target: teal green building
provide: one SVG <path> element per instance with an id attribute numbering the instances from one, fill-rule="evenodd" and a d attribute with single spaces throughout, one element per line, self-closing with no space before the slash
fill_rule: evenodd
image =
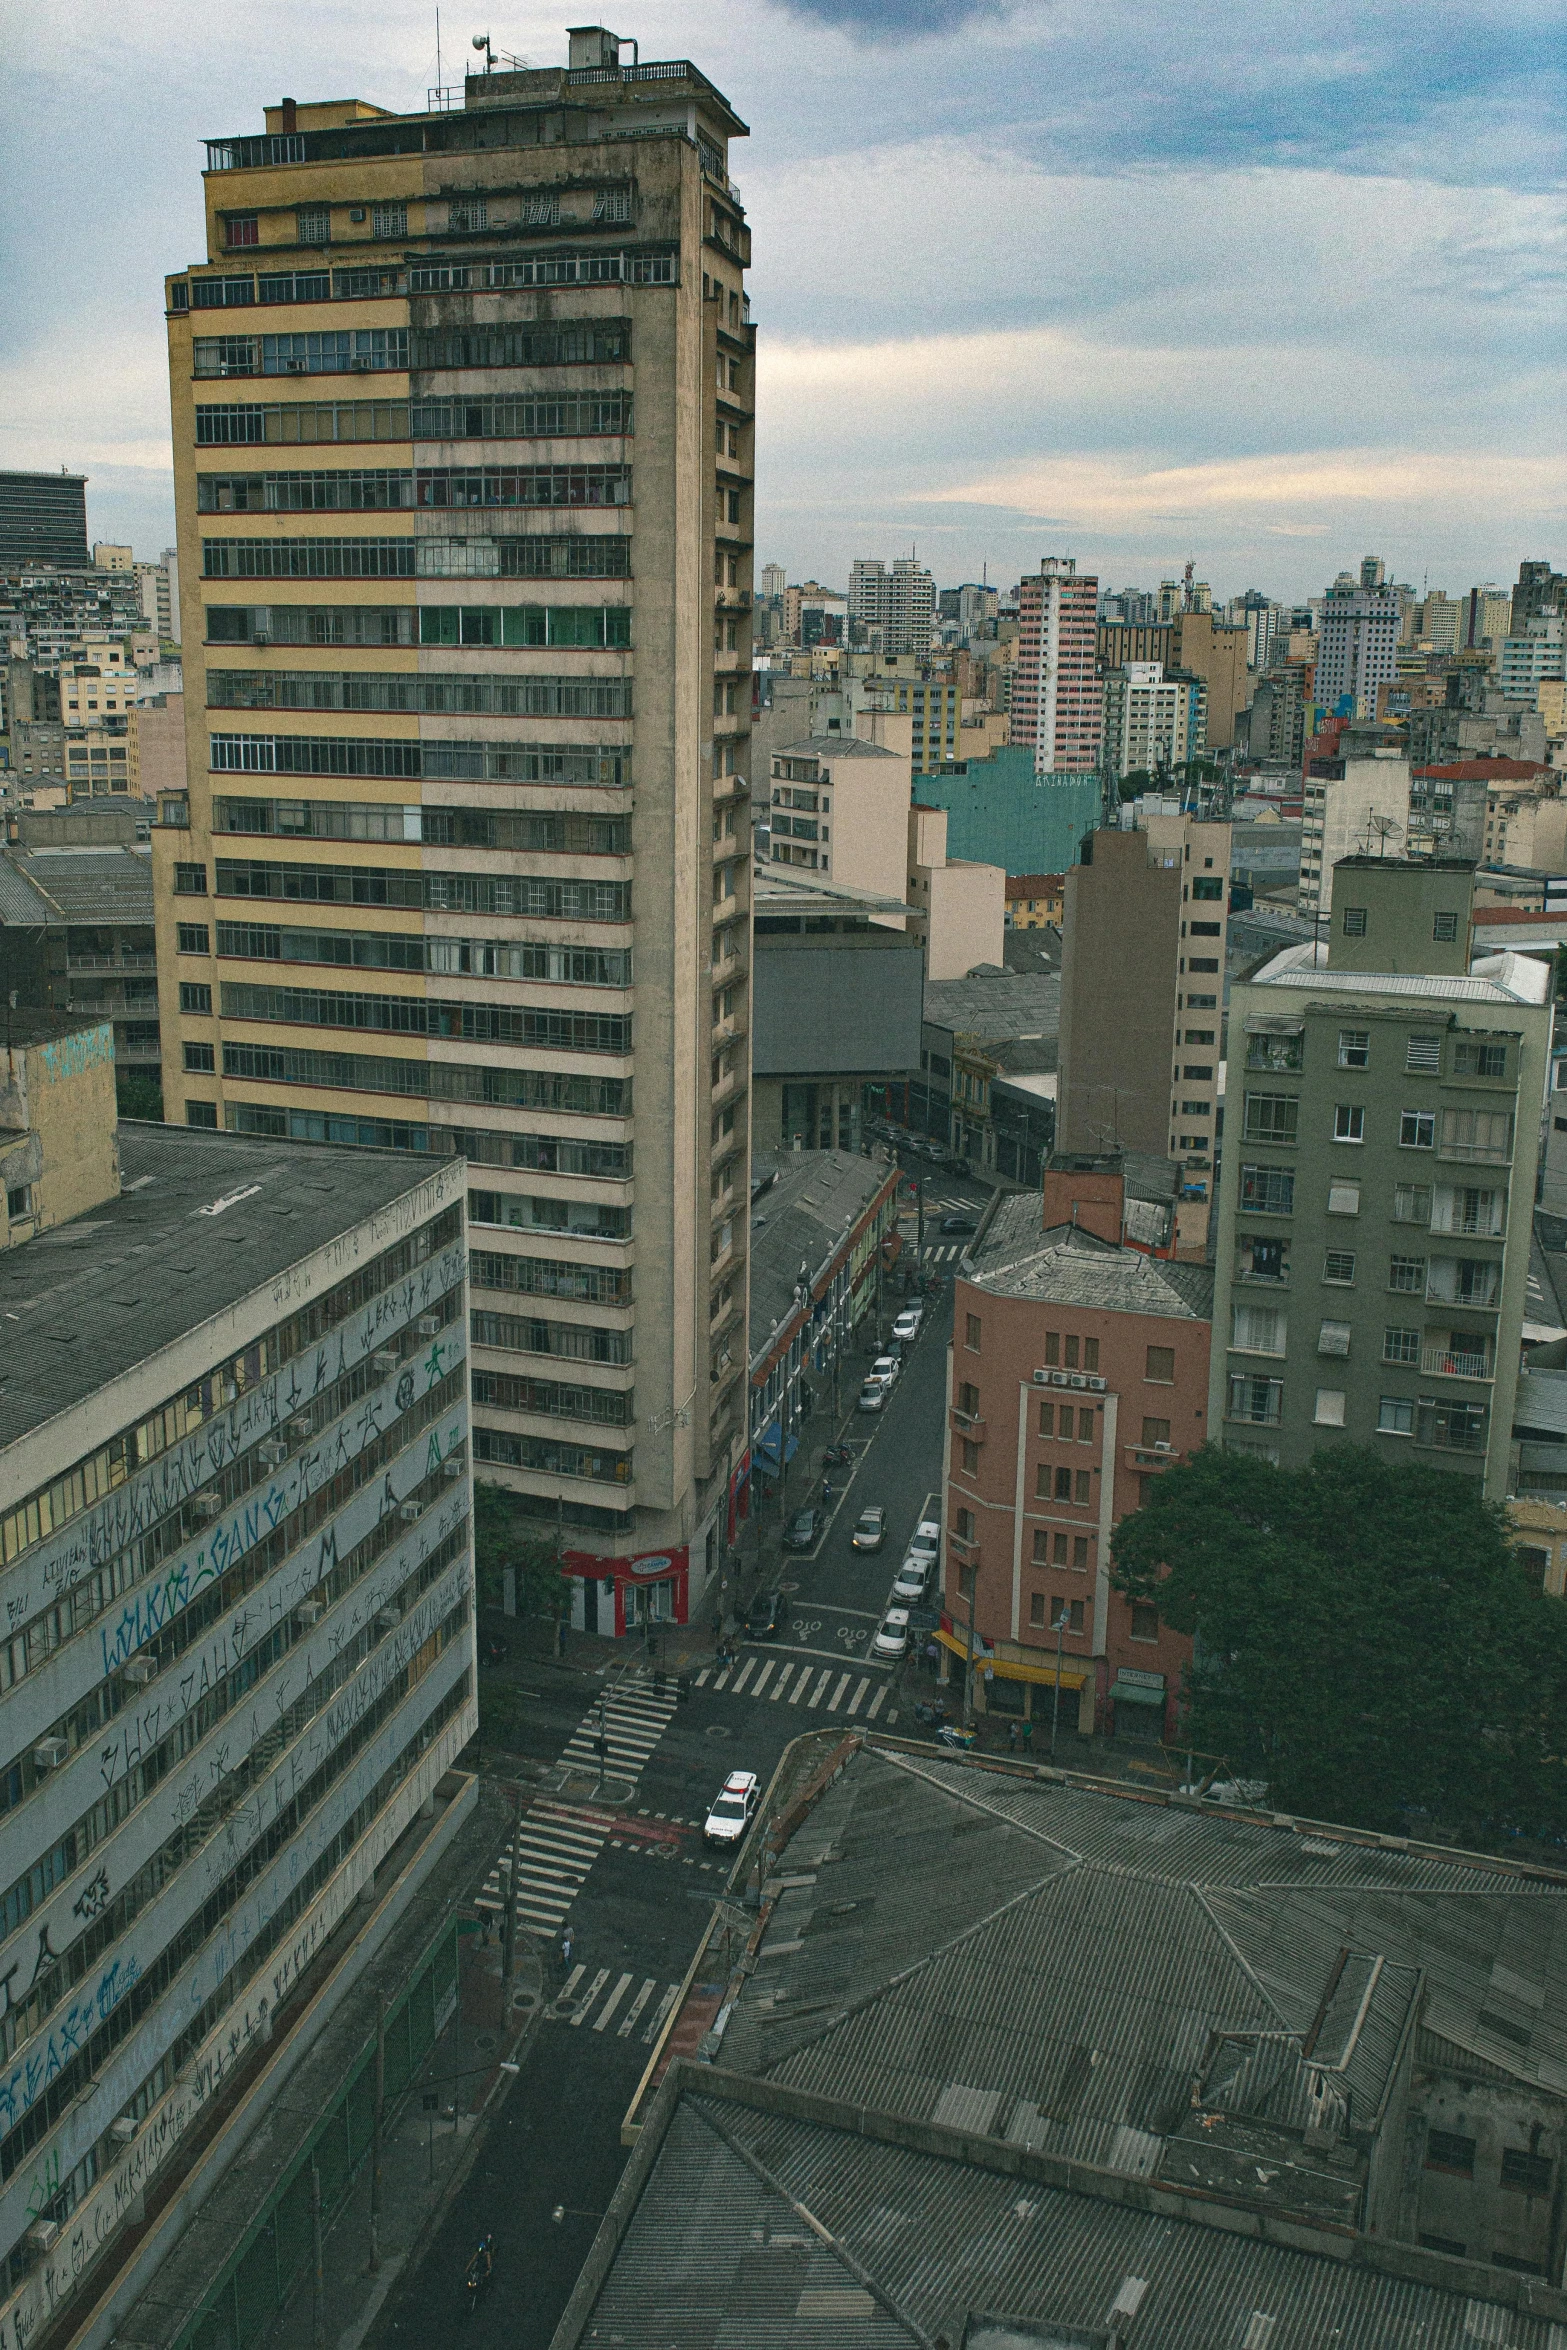
<path id="1" fill-rule="evenodd" d="M 915 803 L 946 810 L 948 817 L 947 849 L 950 857 L 1002 866 L 1009 875 L 1066 871 L 1076 860 L 1079 840 L 1098 820 L 1103 788 L 1097 775 L 1074 773 L 1035 774 L 1032 748 L 1007 746 L 982 759 L 944 761 L 912 778 Z"/>

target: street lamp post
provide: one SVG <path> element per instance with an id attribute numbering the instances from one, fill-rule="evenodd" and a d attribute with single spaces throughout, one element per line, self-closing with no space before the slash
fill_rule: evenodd
<path id="1" fill-rule="evenodd" d="M 1050 1753 L 1053 1762 L 1056 1754 L 1059 1718 L 1064 1639 L 1067 1620 L 1066 1602 L 1060 1602 L 1057 1623 L 1058 1634 L 1055 1684 L 1053 1694 Z"/>

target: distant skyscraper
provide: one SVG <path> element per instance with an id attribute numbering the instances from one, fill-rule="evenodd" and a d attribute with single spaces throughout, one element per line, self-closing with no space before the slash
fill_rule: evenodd
<path id="1" fill-rule="evenodd" d="M 783 597 L 787 584 L 787 573 L 784 566 L 774 563 L 763 566 L 761 574 L 761 592 L 764 598 L 773 600 Z"/>
<path id="2" fill-rule="evenodd" d="M 1331 712 L 1343 696 L 1354 696 L 1356 714 L 1369 717 L 1376 712 L 1378 687 L 1395 675 L 1402 608 L 1396 591 L 1389 588 L 1334 587 L 1323 601 L 1315 698 Z"/>
<path id="3" fill-rule="evenodd" d="M 1386 566 L 1384 560 L 1374 555 L 1367 555 L 1362 558 L 1360 568 L 1360 586 L 1366 590 L 1381 589 L 1386 583 Z"/>
<path id="4" fill-rule="evenodd" d="M 1045 557 L 1039 573 L 1021 580 L 1019 650 L 1011 701 L 1012 743 L 1033 748 L 1036 774 L 1092 772 L 1098 768 L 1102 737 L 1102 702 L 1096 664 L 1098 580 L 1093 575 L 1077 575 L 1074 558 Z"/>
<path id="5" fill-rule="evenodd" d="M 90 563 L 85 510 L 85 477 L 66 473 L 0 471 L 0 566 L 45 562 L 56 565 L 87 567 Z"/>
<path id="6" fill-rule="evenodd" d="M 878 559 L 854 559 L 850 590 L 850 617 L 867 630 L 880 628 L 882 649 L 887 654 L 928 653 L 935 610 L 934 576 L 913 558 L 896 558 L 890 570 Z"/>

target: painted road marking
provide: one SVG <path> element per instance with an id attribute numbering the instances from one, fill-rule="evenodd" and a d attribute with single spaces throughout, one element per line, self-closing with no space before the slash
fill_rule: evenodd
<path id="1" fill-rule="evenodd" d="M 603 2032 L 612 2019 L 621 2001 L 635 1979 L 630 1972 L 624 1972 L 605 2001 L 592 2027 L 597 2032 Z"/>
<path id="2" fill-rule="evenodd" d="M 609 1969 L 603 1967 L 594 1977 L 587 1991 L 580 2001 L 570 2019 L 573 2028 L 580 2028 L 600 1990 L 608 1979 Z"/>

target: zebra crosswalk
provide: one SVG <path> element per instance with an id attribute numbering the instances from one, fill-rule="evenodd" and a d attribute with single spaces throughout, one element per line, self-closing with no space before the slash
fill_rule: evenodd
<path id="1" fill-rule="evenodd" d="M 660 1986 L 656 1977 L 644 1978 L 638 1990 L 631 1991 L 636 1978 L 632 1971 L 621 1971 L 605 1997 L 601 1998 L 614 1970 L 598 1968 L 584 1989 L 585 1964 L 575 1965 L 560 1991 L 555 2013 L 573 2029 L 588 2025 L 594 2032 L 607 2033 L 613 2024 L 616 2038 L 630 2039 L 641 2024 L 641 2045 L 652 2046 L 679 1996 L 679 1983 L 666 1983 L 656 2005 L 651 2005 Z"/>
<path id="2" fill-rule="evenodd" d="M 695 1675 L 695 1686 L 759 1699 L 837 1715 L 841 1710 L 844 1718 L 859 1716 L 863 1707 L 864 1719 L 875 1719 L 890 1695 L 887 1681 L 830 1666 L 822 1668 L 809 1661 L 796 1667 L 793 1661 L 750 1655 L 733 1666 L 705 1667 Z M 852 1695 L 848 1695 L 851 1681 L 855 1683 Z"/>
<path id="3" fill-rule="evenodd" d="M 517 1915 L 524 1928 L 551 1936 L 561 1927 L 594 1862 L 620 1823 L 606 1806 L 571 1801 L 537 1793 L 523 1817 L 514 1852 L 511 1839 L 498 1856 L 475 1906 L 498 1917 L 505 1909 L 512 1866 L 517 1868 Z M 643 1676 L 629 1676 L 604 1693 L 574 1731 L 561 1756 L 563 1767 L 613 1777 L 620 1798 L 634 1786 L 678 1703 L 676 1695 Z"/>

